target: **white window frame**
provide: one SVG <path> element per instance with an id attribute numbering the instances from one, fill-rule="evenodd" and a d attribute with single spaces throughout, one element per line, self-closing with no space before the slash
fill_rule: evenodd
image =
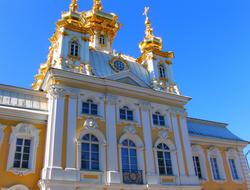
<path id="1" fill-rule="evenodd" d="M 167 74 L 166 67 L 163 63 L 159 63 L 158 66 L 159 78 L 162 79 L 166 79 L 167 78 Z M 161 71 L 163 69 L 164 75 L 165 76 L 161 77 Z M 161 70 L 161 68 L 162 68 L 162 69 Z"/>
<path id="2" fill-rule="evenodd" d="M 166 115 L 165 115 L 158 111 L 154 112 L 152 112 L 151 117 L 153 126 L 159 128 L 167 128 L 168 126 L 167 125 L 168 121 L 167 120 Z M 153 115 L 157 115 L 158 117 L 158 122 L 160 122 L 159 117 L 160 116 L 162 116 L 164 119 L 164 125 L 159 125 L 161 124 L 158 125 L 154 124 Z"/>
<path id="3" fill-rule="evenodd" d="M 225 182 L 226 180 L 226 176 L 224 167 L 224 163 L 220 152 L 219 149 L 213 147 L 208 150 L 208 159 L 210 166 L 210 167 L 212 178 L 215 182 Z M 220 178 L 221 179 L 216 179 L 214 178 L 212 164 L 210 158 L 216 158 L 219 172 Z"/>
<path id="4" fill-rule="evenodd" d="M 136 146 L 137 156 L 137 164 L 138 170 L 142 170 L 143 176 L 143 182 L 145 182 L 145 172 L 144 155 L 144 146 L 143 142 L 140 138 L 135 132 L 135 129 L 131 126 L 127 126 L 129 127 L 125 127 L 125 133 L 120 137 L 118 146 L 119 148 L 119 159 L 120 171 L 122 174 L 122 152 L 121 150 L 123 146 L 122 143 L 125 140 L 130 140 L 134 142 Z M 123 175 L 120 175 L 120 180 L 123 181 Z"/>
<path id="5" fill-rule="evenodd" d="M 125 99 L 125 97 L 123 97 L 119 99 L 117 104 L 116 105 L 116 116 L 118 123 L 123 123 L 127 125 L 134 124 L 138 125 L 139 126 L 140 126 L 141 120 L 140 121 L 140 116 L 139 105 L 136 105 L 137 102 L 132 99 Z M 125 106 L 129 108 L 129 110 L 133 111 L 133 121 L 125 120 L 120 119 L 120 109 L 121 109 Z"/>
<path id="6" fill-rule="evenodd" d="M 36 128 L 32 125 L 30 124 L 21 123 L 16 126 L 17 127 L 12 127 L 12 133 L 9 140 L 10 146 L 8 159 L 7 170 L 14 173 L 14 174 L 21 175 L 26 175 L 35 172 L 36 160 L 37 147 L 39 142 L 39 134 L 40 130 Z M 15 168 L 13 167 L 15 154 L 16 148 L 16 142 L 17 138 L 30 139 L 31 139 L 30 155 L 29 162 L 29 168 L 27 169 L 23 169 Z"/>
<path id="7" fill-rule="evenodd" d="M 152 110 L 150 110 L 150 112 L 151 118 L 150 116 L 151 125 L 153 128 L 164 129 L 170 129 L 168 130 L 172 131 L 171 122 L 170 116 L 169 107 L 160 105 L 161 104 L 152 104 Z M 153 114 L 157 113 L 155 112 L 159 112 L 163 117 L 164 115 L 165 125 L 166 126 L 154 125 L 153 120 Z"/>
<path id="8" fill-rule="evenodd" d="M 1 124 L 0 125 L 0 147 L 3 141 L 4 135 L 4 129 L 7 127 Z"/>
<path id="9" fill-rule="evenodd" d="M 9 188 L 6 189 L 8 190 L 29 190 L 29 188 L 21 184 L 16 185 L 12 186 Z"/>
<path id="10" fill-rule="evenodd" d="M 102 120 L 103 122 L 104 118 L 104 95 L 93 93 L 92 93 L 89 91 L 84 91 L 80 93 L 78 97 L 78 117 L 81 118 L 84 116 L 93 118 L 98 119 L 98 118 Z M 88 100 L 92 100 L 94 104 L 97 104 L 97 109 L 98 115 L 83 114 L 82 111 L 82 104 L 83 102 L 87 102 Z"/>
<path id="11" fill-rule="evenodd" d="M 201 146 L 197 145 L 193 145 L 192 148 L 192 154 L 193 156 L 197 156 L 199 157 L 200 165 L 201 165 L 202 179 L 198 179 L 201 180 L 203 183 L 203 181 L 207 181 L 208 179 L 208 174 L 206 164 L 206 159 L 204 151 Z"/>
<path id="12" fill-rule="evenodd" d="M 241 167 L 240 158 L 236 150 L 232 149 L 229 149 L 226 154 L 227 158 L 227 163 L 229 168 L 232 181 L 239 183 L 242 183 L 244 180 L 243 173 Z M 231 168 L 229 161 L 229 159 L 230 159 L 234 160 L 236 169 L 239 179 L 234 179 L 233 176 Z"/>
<path id="13" fill-rule="evenodd" d="M 79 41 L 76 37 L 75 37 L 71 39 L 69 43 L 69 55 L 73 57 L 80 57 L 80 53 L 81 45 Z M 72 53 L 71 51 L 72 45 L 73 43 L 77 43 L 78 47 L 77 55 L 75 55 L 76 51 L 75 48 L 72 56 L 71 52 Z"/>
<path id="14" fill-rule="evenodd" d="M 169 139 L 160 138 L 155 142 L 154 147 L 154 154 L 156 166 L 156 170 L 158 177 L 162 177 L 161 176 L 159 172 L 158 156 L 157 153 L 158 149 L 157 147 L 160 143 L 164 143 L 165 144 L 169 147 L 170 151 L 172 166 L 173 174 L 174 176 L 172 177 L 177 177 L 178 175 L 178 170 L 177 157 L 177 153 L 176 148 L 173 142 Z"/>
<path id="15" fill-rule="evenodd" d="M 104 136 L 97 128 L 92 128 L 94 129 L 88 128 L 90 129 L 86 129 L 82 130 L 80 134 L 78 139 L 77 140 L 77 160 L 78 158 L 77 164 L 77 168 L 80 172 L 81 170 L 81 145 L 83 141 L 82 142 L 82 137 L 88 134 L 93 135 L 98 139 L 99 147 L 99 172 L 103 172 L 106 171 L 106 140 Z M 90 173 L 92 172 L 96 173 L 96 171 L 85 171 Z M 84 171 L 85 170 L 81 171 L 84 172 Z"/>
<path id="16" fill-rule="evenodd" d="M 98 39 L 98 43 L 103 46 L 104 45 L 106 45 L 106 36 L 104 34 L 100 34 Z"/>

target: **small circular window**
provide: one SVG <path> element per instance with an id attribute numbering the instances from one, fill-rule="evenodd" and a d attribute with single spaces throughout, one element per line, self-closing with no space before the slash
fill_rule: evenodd
<path id="1" fill-rule="evenodd" d="M 114 62 L 114 66 L 117 71 L 123 71 L 125 69 L 125 65 L 124 62 L 120 61 L 121 60 L 117 60 Z"/>

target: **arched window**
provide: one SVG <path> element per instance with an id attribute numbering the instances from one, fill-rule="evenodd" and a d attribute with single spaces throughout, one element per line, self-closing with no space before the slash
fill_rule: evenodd
<path id="1" fill-rule="evenodd" d="M 104 35 L 100 35 L 99 40 L 99 44 L 104 45 L 105 45 L 106 41 L 105 43 L 105 36 Z"/>
<path id="2" fill-rule="evenodd" d="M 122 107 L 124 108 L 120 108 L 120 119 L 122 120 L 133 121 L 134 120 L 133 115 L 133 111 L 131 110 L 126 106 Z"/>
<path id="3" fill-rule="evenodd" d="M 159 68 L 159 72 L 160 78 L 166 79 L 164 78 L 166 78 L 166 70 L 164 65 L 162 64 L 161 64 L 157 67 Z"/>
<path id="4" fill-rule="evenodd" d="M 167 175 L 171 176 L 173 175 L 173 171 L 172 164 L 171 155 L 169 147 L 165 144 L 164 143 L 160 143 L 157 147 L 157 157 L 158 161 L 159 173 L 161 175 Z"/>
<path id="5" fill-rule="evenodd" d="M 97 138 L 93 135 L 89 134 L 87 134 L 82 137 L 81 150 L 81 169 L 83 170 L 87 170 L 98 171 L 99 169 L 99 142 Z"/>
<path id="6" fill-rule="evenodd" d="M 137 153 L 136 146 L 134 142 L 130 140 L 124 140 L 122 143 L 121 153 L 122 161 L 122 170 L 125 172 L 133 172 L 138 170 L 137 157 Z"/>
<path id="7" fill-rule="evenodd" d="M 193 145 L 192 148 L 193 162 L 196 176 L 201 180 L 207 180 L 208 177 L 207 176 L 206 159 L 205 157 L 204 150 L 200 147 L 202 146 L 197 145 Z"/>
<path id="8" fill-rule="evenodd" d="M 70 48 L 70 54 L 71 56 L 75 56 L 75 57 L 79 56 L 79 45 L 77 41 L 72 41 L 70 46 L 71 50 Z"/>

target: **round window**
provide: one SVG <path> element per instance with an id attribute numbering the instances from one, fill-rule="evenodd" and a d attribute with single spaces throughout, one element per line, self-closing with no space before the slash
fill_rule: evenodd
<path id="1" fill-rule="evenodd" d="M 125 69 L 125 65 L 124 62 L 120 61 L 121 60 L 117 60 L 114 62 L 114 66 L 117 71 L 123 71 Z"/>

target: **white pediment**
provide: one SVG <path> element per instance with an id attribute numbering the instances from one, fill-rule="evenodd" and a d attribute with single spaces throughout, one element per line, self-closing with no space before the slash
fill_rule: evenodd
<path id="1" fill-rule="evenodd" d="M 148 85 L 141 80 L 139 78 L 129 71 L 123 71 L 107 77 L 109 79 L 110 79 L 123 83 L 136 86 L 144 87 L 148 87 Z"/>

